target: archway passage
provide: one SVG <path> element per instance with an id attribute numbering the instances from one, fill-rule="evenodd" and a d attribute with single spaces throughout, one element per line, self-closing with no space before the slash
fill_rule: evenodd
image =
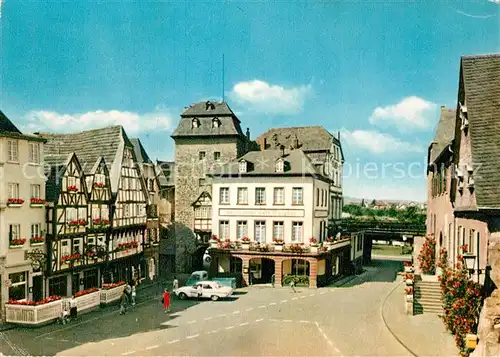
<path id="1" fill-rule="evenodd" d="M 273 275 L 275 274 L 275 264 L 274 260 L 267 258 L 253 258 L 249 260 L 250 283 L 251 285 L 260 284 L 266 284 L 271 283 L 273 279 Z"/>
<path id="2" fill-rule="evenodd" d="M 282 273 L 283 277 L 282 282 L 283 285 L 288 285 L 292 279 L 294 280 L 297 285 L 309 286 L 310 272 L 310 264 L 307 260 L 301 259 L 287 259 L 282 262 Z"/>

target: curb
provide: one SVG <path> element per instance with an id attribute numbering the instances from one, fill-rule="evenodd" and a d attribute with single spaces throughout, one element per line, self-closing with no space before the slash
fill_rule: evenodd
<path id="1" fill-rule="evenodd" d="M 383 321 L 385 326 L 392 336 L 399 342 L 401 346 L 407 350 L 411 355 L 415 357 L 419 357 L 416 353 L 411 350 L 407 345 L 400 340 L 389 326 L 385 318 L 384 313 L 384 308 L 389 298 L 403 283 L 401 282 L 395 286 L 388 294 L 385 298 L 381 306 L 380 311 L 381 317 Z"/>

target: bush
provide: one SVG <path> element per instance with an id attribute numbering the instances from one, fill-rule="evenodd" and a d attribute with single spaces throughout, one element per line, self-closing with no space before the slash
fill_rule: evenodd
<path id="1" fill-rule="evenodd" d="M 463 257 L 459 256 L 455 269 L 450 269 L 446 260 L 447 255 L 446 251 L 442 251 L 440 262 L 439 266 L 443 266 L 443 274 L 439 277 L 442 295 L 444 313 L 441 317 L 446 327 L 455 337 L 455 343 L 460 350 L 462 356 L 469 356 L 469 351 L 466 346 L 465 338 L 467 334 L 476 332 L 482 300 L 481 287 L 479 284 L 468 279 L 468 273 L 466 268 L 463 263 Z"/>
<path id="2" fill-rule="evenodd" d="M 283 285 L 288 285 L 290 284 L 292 280 L 294 280 L 296 285 L 304 285 L 309 286 L 309 278 L 308 276 L 296 275 L 285 275 L 283 278 Z"/>
<path id="3" fill-rule="evenodd" d="M 436 251 L 436 240 L 432 235 L 428 235 L 426 239 L 419 254 L 418 258 L 423 274 L 429 274 L 431 275 L 435 273 L 435 269 L 436 257 L 435 259 Z"/>

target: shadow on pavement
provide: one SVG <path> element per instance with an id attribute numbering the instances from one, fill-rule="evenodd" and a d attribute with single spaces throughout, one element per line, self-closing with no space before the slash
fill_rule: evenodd
<path id="1" fill-rule="evenodd" d="M 365 271 L 362 274 L 355 276 L 350 280 L 338 286 L 338 288 L 348 288 L 356 286 L 361 285 L 367 282 L 382 282 L 391 283 L 397 280 L 398 272 L 403 271 L 403 264 L 401 261 L 397 261 L 388 259 L 378 258 L 379 257 L 372 259 L 372 261 L 369 265 L 365 265 L 364 268 Z"/>

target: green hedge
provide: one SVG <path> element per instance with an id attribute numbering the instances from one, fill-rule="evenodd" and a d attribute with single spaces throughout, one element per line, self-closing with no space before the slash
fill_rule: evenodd
<path id="1" fill-rule="evenodd" d="M 308 276 L 296 275 L 285 275 L 283 278 L 283 285 L 288 285 L 290 284 L 292 280 L 294 280 L 296 285 L 304 285 L 309 286 L 309 278 Z"/>

